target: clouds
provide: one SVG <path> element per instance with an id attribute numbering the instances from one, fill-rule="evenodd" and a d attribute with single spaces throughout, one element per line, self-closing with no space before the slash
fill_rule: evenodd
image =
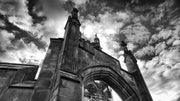
<path id="1" fill-rule="evenodd" d="M 164 51 L 166 52 L 162 53 L 162 56 L 161 61 L 165 64 L 166 64 L 171 67 L 173 68 L 173 66 L 180 62 L 180 49 L 178 48 L 174 49 L 173 49 L 169 51 Z"/>
<path id="2" fill-rule="evenodd" d="M 10 40 L 14 38 L 14 35 L 11 33 L 9 33 L 5 30 L 1 30 L 0 35 L 0 40 L 1 46 L 0 44 L 1 48 L 1 52 L 6 51 L 7 47 L 12 45 Z"/>
<path id="3" fill-rule="evenodd" d="M 30 15 L 28 13 L 27 4 L 26 6 L 27 1 L 23 0 L 19 1 L 20 0 L 1 0 L 0 3 L 0 18 L 2 23 L 0 27 L 0 36 L 1 34 L 0 49 L 1 53 L 0 54 L 0 61 L 9 62 L 14 62 L 18 63 L 22 62 L 19 60 L 22 58 L 28 58 L 33 56 L 32 54 L 33 52 L 37 53 L 41 51 L 42 48 L 44 50 L 47 46 L 45 42 L 39 37 L 34 33 L 36 29 L 33 28 L 32 24 L 32 19 Z M 34 43 L 36 51 L 33 51 L 33 48 L 29 46 Z M 39 63 L 39 60 L 38 62 L 35 63 Z"/>
<path id="4" fill-rule="evenodd" d="M 154 47 L 149 45 L 149 46 L 144 47 L 136 52 L 135 55 L 138 59 L 147 60 L 148 60 L 152 59 L 155 55 L 155 51 Z"/>
<path id="5" fill-rule="evenodd" d="M 121 49 L 119 43 L 123 40 L 128 41 L 128 48 L 132 50 L 138 59 L 138 63 L 147 83 L 154 100 L 155 101 L 172 101 L 178 99 L 179 95 L 178 91 L 180 87 L 178 86 L 179 82 L 178 77 L 179 79 L 179 67 L 178 69 L 179 63 L 179 41 L 179 28 L 176 26 L 179 26 L 177 20 L 175 25 L 174 20 L 168 19 L 174 15 L 171 15 L 171 11 L 174 6 L 173 2 L 169 1 L 162 2 L 155 3 L 146 7 L 143 4 L 140 8 L 140 4 L 133 6 L 136 10 L 132 10 L 131 6 L 129 6 L 131 9 L 127 8 L 123 9 L 124 10 L 119 10 L 119 8 L 114 9 L 109 6 L 105 3 L 107 10 L 102 12 L 103 11 L 99 10 L 99 14 L 88 12 L 90 14 L 84 14 L 82 21 L 82 31 L 86 37 L 92 40 L 93 36 L 92 32 L 93 33 L 98 33 L 101 43 L 103 50 L 112 55 L 119 58 L 121 65 L 125 67 L 122 60 L 123 60 L 120 53 Z M 117 16 L 116 13 L 120 13 L 126 15 L 126 18 L 121 15 Z M 135 3 L 141 3 L 139 1 Z M 163 97 L 167 95 L 169 97 Z M 172 75 L 175 73 L 176 75 Z M 117 18 L 120 17 L 120 19 Z"/>
<path id="6" fill-rule="evenodd" d="M 123 67 L 124 67 L 121 49 L 120 44 L 122 40 L 128 42 L 128 47 L 135 55 L 138 60 L 138 63 L 147 83 L 153 97 L 154 101 L 164 100 L 165 101 L 177 100 L 180 95 L 180 87 L 178 86 L 179 82 L 180 50 L 180 27 L 179 0 L 108 0 L 0 0 L 0 61 L 10 62 L 33 63 L 38 64 L 44 58 L 45 50 L 49 43 L 49 38 L 54 37 L 56 38 L 63 37 L 65 24 L 70 12 L 73 7 L 77 7 L 80 12 L 79 17 L 81 24 L 81 31 L 85 39 L 93 40 L 95 33 L 100 38 L 101 46 L 105 52 L 120 60 Z M 169 96 L 168 98 L 164 98 L 163 96 Z"/>
<path id="7" fill-rule="evenodd" d="M 116 57 L 117 53 L 114 52 L 117 50 L 119 50 L 120 46 L 119 46 L 118 42 L 114 41 L 114 39 L 115 35 L 119 32 L 119 28 L 123 26 L 123 21 L 127 19 L 128 19 L 128 15 L 126 13 L 119 11 L 121 12 L 115 12 L 107 11 L 102 14 L 98 14 L 98 16 L 97 17 L 93 15 L 88 15 L 87 19 L 83 18 L 81 19 L 82 21 L 81 30 L 84 34 L 84 36 L 91 40 L 93 40 L 95 34 L 98 34 L 98 38 L 99 37 L 101 38 L 100 42 L 102 47 L 103 47 L 103 50 L 112 55 Z"/>
<path id="8" fill-rule="evenodd" d="M 180 83 L 179 79 L 180 75 L 179 76 L 180 68 L 178 67 L 180 62 L 179 61 L 180 56 L 179 55 L 179 49 L 174 49 L 176 50 L 164 51 L 163 54 L 162 52 L 160 56 L 153 58 L 153 60 L 147 62 L 145 66 L 145 67 L 149 69 L 149 70 L 144 72 L 145 80 L 147 80 L 148 83 L 147 83 L 152 95 L 154 99 L 168 101 L 173 101 L 179 97 L 179 93 L 180 89 L 179 84 Z M 156 95 L 165 96 L 171 96 L 171 98 L 169 97 L 165 99 L 161 98 L 158 96 Z M 155 82 L 157 83 L 154 83 Z"/>
<path id="9" fill-rule="evenodd" d="M 87 3 L 85 2 L 89 2 L 89 0 L 71 0 L 77 5 L 81 5 Z"/>
<path id="10" fill-rule="evenodd" d="M 115 35 L 117 39 L 113 40 L 118 43 L 122 40 L 129 42 L 128 46 L 134 53 L 137 59 L 139 59 L 142 71 L 146 81 L 155 101 L 163 100 L 164 101 L 171 101 L 176 100 L 179 96 L 179 88 L 178 86 L 179 82 L 178 78 L 179 78 L 179 53 L 179 28 L 179 24 L 177 24 L 179 22 L 179 18 L 175 19 L 171 19 L 169 18 L 174 18 L 172 14 L 174 7 L 174 0 L 170 1 L 166 0 L 165 2 L 161 2 L 156 5 L 153 5 L 147 6 L 151 8 L 144 8 L 144 6 L 140 7 L 137 4 L 137 7 L 133 6 L 138 9 L 126 12 L 129 18 L 130 19 L 123 20 L 122 27 L 119 27 L 119 33 L 115 34 Z M 161 96 L 171 96 L 167 98 L 162 98 Z M 128 12 L 132 12 L 132 15 L 128 15 Z M 144 9 L 148 9 L 145 12 Z M 177 74 L 178 75 L 173 75 L 173 74 Z M 176 21 L 175 25 L 174 21 Z M 117 51 L 120 51 L 120 47 L 119 50 Z M 153 83 L 156 82 L 156 84 Z"/>
<path id="11" fill-rule="evenodd" d="M 0 2 L 1 7 L 0 5 L 1 10 L 0 10 L 2 14 L 7 15 L 23 15 L 22 11 L 23 12 L 27 10 L 25 9 L 21 9 L 24 8 L 26 6 L 25 3 L 27 1 L 23 0 L 19 1 L 20 0 L 12 0 L 14 1 L 10 0 L 2 0 L 0 1 L 1 3 Z"/>
<path id="12" fill-rule="evenodd" d="M 27 62 L 30 60 L 37 60 L 39 61 L 34 61 L 35 64 L 40 63 L 42 60 L 44 56 L 41 56 L 41 58 L 37 57 L 38 56 L 37 54 L 41 55 L 46 53 L 45 52 L 46 47 L 47 49 L 47 45 L 49 42 L 49 38 L 54 37 L 63 37 L 64 31 L 64 27 L 68 13 L 68 12 L 63 9 L 63 1 L 59 2 L 56 0 L 49 2 L 48 0 L 44 1 L 38 0 L 40 1 L 28 0 L 30 1 L 24 0 L 1 0 L 0 3 L 0 21 L 2 22 L 0 27 L 1 33 L 1 38 L 4 40 L 1 40 L 0 44 L 0 48 L 2 52 L 0 55 L 1 57 L 0 61 L 11 62 L 15 62 L 32 63 L 34 62 Z M 9 36 L 5 36 L 7 35 L 11 35 L 11 37 Z"/>
<path id="13" fill-rule="evenodd" d="M 13 40 L 15 37 L 13 33 L 10 33 L 5 30 L 1 30 L 0 33 L 0 61 L 7 62 L 11 62 L 18 63 L 22 62 L 23 63 L 29 63 L 36 64 L 42 62 L 39 60 L 43 59 L 45 52 L 43 50 L 39 50 L 37 46 L 33 43 L 32 42 L 28 44 L 24 43 L 24 41 L 22 39 L 14 41 Z M 35 54 L 32 54 L 33 53 Z M 25 61 L 22 61 L 23 60 Z M 33 61 L 35 62 L 32 62 Z"/>
<path id="14" fill-rule="evenodd" d="M 26 0 L 20 0 L 22 1 L 16 0 L 1 0 L 0 5 L 0 11 L 1 15 L 3 15 L 7 16 L 7 20 L 8 19 L 10 23 L 12 23 L 25 30 L 29 30 L 28 26 L 31 25 L 31 17 L 27 15 L 28 9 L 27 11 L 26 4 Z M 27 28 L 24 28 L 25 27 Z"/>

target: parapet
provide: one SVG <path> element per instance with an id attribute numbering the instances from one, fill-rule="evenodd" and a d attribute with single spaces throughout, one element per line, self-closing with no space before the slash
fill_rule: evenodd
<path id="1" fill-rule="evenodd" d="M 82 38 L 79 40 L 79 47 L 83 49 L 93 55 L 95 54 L 94 51 L 94 47 L 92 43 L 88 40 L 86 40 Z"/>
<path id="2" fill-rule="evenodd" d="M 62 46 L 64 39 L 62 38 L 50 38 L 50 43 L 49 48 L 58 47 L 56 46 L 61 47 Z"/>

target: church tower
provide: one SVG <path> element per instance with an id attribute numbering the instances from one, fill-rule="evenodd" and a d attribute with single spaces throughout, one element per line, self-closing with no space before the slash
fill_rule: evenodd
<path id="1" fill-rule="evenodd" d="M 79 39 L 80 33 L 79 28 L 81 24 L 80 23 L 78 19 L 78 9 L 74 8 L 71 13 L 71 14 L 68 18 L 67 22 L 65 26 L 65 31 L 64 38 L 52 38 L 50 39 L 51 43 L 50 44 L 40 72 L 40 74 L 36 84 L 34 92 L 32 96 L 32 100 L 30 101 L 80 101 L 81 99 L 81 88 L 80 81 L 78 80 L 76 75 L 74 75 L 75 71 L 77 71 L 76 67 L 78 51 Z"/>

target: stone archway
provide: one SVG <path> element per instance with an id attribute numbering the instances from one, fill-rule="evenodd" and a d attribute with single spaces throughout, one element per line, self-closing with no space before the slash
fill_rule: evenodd
<path id="1" fill-rule="evenodd" d="M 125 58 L 127 67 L 129 68 L 128 71 L 123 70 L 118 60 L 113 57 L 102 51 L 99 42 L 99 38 L 98 40 L 96 36 L 96 41 L 92 42 L 86 40 L 81 37 L 80 26 L 81 25 L 77 15 L 78 11 L 75 7 L 69 16 L 65 27 L 65 31 L 64 38 L 52 39 L 48 49 L 46 57 L 43 63 L 39 78 L 38 78 L 33 95 L 31 101 L 38 101 L 43 98 L 45 99 L 40 101 L 81 101 L 83 84 L 84 82 L 88 82 L 90 80 L 101 80 L 105 82 L 113 88 L 124 101 L 153 101 L 139 69 L 137 65 L 136 60 L 132 53 L 127 48 L 125 44 L 124 46 Z"/>
<path id="2" fill-rule="evenodd" d="M 113 70 L 111 67 L 102 65 L 97 65 L 95 66 L 87 67 L 80 71 L 82 72 L 80 72 L 82 79 L 83 77 L 83 83 L 85 83 L 92 80 L 100 80 L 105 82 L 114 89 L 117 93 L 122 99 L 124 101 L 140 101 L 140 100 L 137 94 L 129 84 L 130 83 L 127 83 L 125 79 L 120 75 L 119 74 L 118 72 Z"/>

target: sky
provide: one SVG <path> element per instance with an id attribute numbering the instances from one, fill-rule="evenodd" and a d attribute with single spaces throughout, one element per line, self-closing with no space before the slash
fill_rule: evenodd
<path id="1" fill-rule="evenodd" d="M 79 11 L 79 19 L 81 23 L 81 27 L 80 29 L 83 34 L 82 37 L 91 41 L 93 40 L 95 34 L 97 34 L 100 39 L 102 50 L 116 58 L 120 61 L 122 68 L 126 69 L 123 60 L 122 54 L 123 54 L 120 42 L 123 40 L 128 43 L 128 47 L 134 54 L 138 61 L 138 64 L 149 89 L 154 101 L 180 101 L 180 29 L 180 0 L 0 0 L 0 62 L 26 63 L 33 64 L 40 64 L 43 60 L 49 44 L 49 39 L 63 37 L 64 33 L 64 27 L 71 10 L 75 6 Z"/>

